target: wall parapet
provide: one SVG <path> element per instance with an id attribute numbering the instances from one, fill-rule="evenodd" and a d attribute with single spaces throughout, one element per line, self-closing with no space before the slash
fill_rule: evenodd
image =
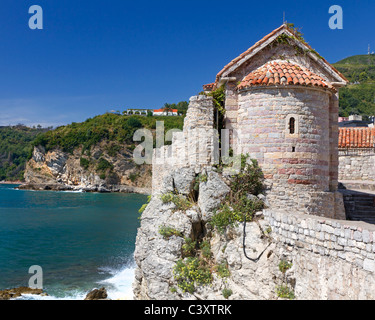
<path id="1" fill-rule="evenodd" d="M 319 255 L 339 259 L 374 275 L 375 271 L 375 225 L 368 224 L 363 222 L 353 221 L 343 221 L 310 215 L 280 211 L 264 210 L 265 219 L 267 219 L 272 229 L 273 238 L 279 242 L 302 249 L 302 248 Z"/>
<path id="2" fill-rule="evenodd" d="M 190 97 L 189 105 L 186 116 L 184 120 L 184 126 L 182 131 L 172 133 L 172 144 L 154 149 L 152 161 L 152 170 L 153 174 L 152 181 L 152 192 L 155 193 L 161 192 L 164 177 L 173 170 L 184 168 L 194 168 L 197 173 L 203 168 L 212 165 L 219 160 L 217 159 L 218 145 L 218 137 L 214 127 L 214 105 L 212 97 L 204 95 L 199 95 Z"/>

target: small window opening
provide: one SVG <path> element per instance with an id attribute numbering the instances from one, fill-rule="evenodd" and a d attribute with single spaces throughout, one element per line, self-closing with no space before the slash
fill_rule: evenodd
<path id="1" fill-rule="evenodd" d="M 295 152 L 296 151 L 296 147 L 293 146 L 292 148 L 292 152 Z"/>
<path id="2" fill-rule="evenodd" d="M 292 117 L 289 120 L 289 132 L 290 134 L 294 134 L 295 132 L 295 119 L 296 118 Z"/>

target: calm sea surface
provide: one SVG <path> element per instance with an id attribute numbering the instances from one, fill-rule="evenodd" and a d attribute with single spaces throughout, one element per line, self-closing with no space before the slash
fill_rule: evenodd
<path id="1" fill-rule="evenodd" d="M 28 286 L 29 278 L 33 275 L 28 273 L 30 265 L 39 265 L 43 271 L 43 288 L 50 296 L 42 299 L 82 299 L 89 290 L 103 286 L 107 288 L 110 298 L 132 298 L 131 288 L 134 265 L 133 257 L 136 233 L 139 226 L 138 210 L 147 200 L 147 196 L 135 194 L 112 194 L 15 190 L 16 185 L 0 185 L 0 289 L 11 288 L 19 286 Z"/>

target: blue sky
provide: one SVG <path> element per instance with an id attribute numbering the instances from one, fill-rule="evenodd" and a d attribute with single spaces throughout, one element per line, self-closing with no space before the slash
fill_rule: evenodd
<path id="1" fill-rule="evenodd" d="M 181 0 L 177 1 L 73 0 L 1 0 L 0 15 L 0 125 L 23 123 L 29 125 L 55 126 L 84 120 L 112 109 L 123 110 L 128 107 L 141 108 L 160 108 L 166 102 L 178 102 L 198 93 L 202 85 L 214 81 L 215 75 L 229 62 L 267 34 L 282 24 L 284 11 L 287 20 L 302 28 L 306 41 L 331 63 L 352 55 L 366 54 L 369 43 L 375 52 L 375 0 L 329 1 L 325 0 L 305 1 L 209 1 Z M 331 15 L 327 12 L 332 5 L 341 5 L 344 15 L 344 30 L 331 30 L 327 24 Z M 39 5 L 43 8 L 44 30 L 31 30 L 27 24 L 31 15 L 27 12 L 32 5 Z"/>

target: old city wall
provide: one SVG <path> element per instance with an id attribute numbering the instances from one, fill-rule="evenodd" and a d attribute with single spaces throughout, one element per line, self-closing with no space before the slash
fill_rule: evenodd
<path id="1" fill-rule="evenodd" d="M 352 150 L 343 150 L 339 152 L 339 180 L 352 180 L 371 181 L 375 181 L 375 153 L 373 149 L 365 150 Z"/>
<path id="2" fill-rule="evenodd" d="M 295 294 L 300 299 L 375 299 L 375 226 L 362 222 L 346 221 L 330 219 L 315 216 L 283 211 L 265 210 L 264 215 L 272 229 L 272 238 L 283 248 L 293 265 L 291 272 L 295 282 Z"/>

